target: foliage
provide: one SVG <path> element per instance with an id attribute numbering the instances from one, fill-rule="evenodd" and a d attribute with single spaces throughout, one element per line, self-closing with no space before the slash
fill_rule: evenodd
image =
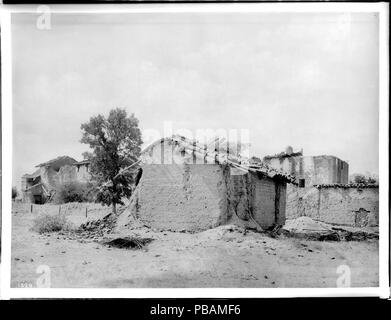
<path id="1" fill-rule="evenodd" d="M 364 184 L 366 185 L 371 184 L 376 184 L 377 182 L 377 180 L 372 177 L 363 175 L 364 174 L 356 174 L 355 176 L 354 174 L 353 181 L 350 181 L 357 184 Z"/>
<path id="2" fill-rule="evenodd" d="M 121 170 L 127 167 L 137 161 L 140 154 L 142 141 L 141 136 L 141 132 L 138 126 L 139 121 L 132 113 L 129 117 L 124 109 L 117 108 L 110 111 L 107 118 L 102 115 L 98 115 L 90 118 L 89 122 L 82 124 L 81 127 L 83 133 L 81 142 L 89 145 L 92 151 L 88 153 L 84 153 L 84 157 L 91 161 L 91 165 L 90 172 L 93 180 L 99 186 L 96 201 L 106 205 L 112 205 L 115 214 L 117 204 L 123 204 L 121 198 L 130 196 L 134 182 L 134 176 L 133 172 L 126 172 L 120 174 Z"/>
<path id="3" fill-rule="evenodd" d="M 18 192 L 16 187 L 12 187 L 12 200 L 16 200 L 14 199 L 18 196 Z"/>
<path id="4" fill-rule="evenodd" d="M 94 202 L 94 188 L 92 183 L 69 182 L 62 185 L 57 191 L 54 198 L 54 202 L 58 204 L 66 203 L 71 202 Z"/>
<path id="5" fill-rule="evenodd" d="M 41 234 L 43 233 L 63 231 L 71 230 L 73 226 L 72 225 L 66 218 L 63 214 L 52 215 L 48 214 L 43 214 L 45 215 L 41 215 L 34 219 L 33 224 L 32 230 Z"/>

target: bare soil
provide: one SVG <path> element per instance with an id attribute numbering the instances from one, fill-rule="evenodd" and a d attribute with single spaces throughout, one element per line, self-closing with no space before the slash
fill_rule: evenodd
<path id="1" fill-rule="evenodd" d="M 165 231 L 161 232 L 144 227 L 136 227 L 120 233 L 99 235 L 95 234 L 67 232 L 59 232 L 40 235 L 30 230 L 34 218 L 42 212 L 56 214 L 59 210 L 58 206 L 34 206 L 32 214 L 30 206 L 14 204 L 12 219 L 12 252 L 11 287 L 36 287 L 38 277 L 37 268 L 42 265 L 49 266 L 51 287 L 73 288 L 88 287 L 92 288 L 133 287 L 300 287 L 335 287 L 339 276 L 337 270 L 340 265 L 347 265 L 351 271 L 351 287 L 378 287 L 378 241 L 374 239 L 362 241 L 312 241 L 281 236 L 273 238 L 266 234 L 243 230 L 235 226 L 223 226 L 195 234 Z M 77 226 L 89 220 L 103 218 L 110 209 L 93 204 L 72 204 L 62 207 L 63 214 Z M 120 237 L 152 238 L 153 240 L 141 249 L 126 249 L 112 247 L 104 243 Z M 88 206 L 88 218 L 85 217 L 85 206 Z"/>

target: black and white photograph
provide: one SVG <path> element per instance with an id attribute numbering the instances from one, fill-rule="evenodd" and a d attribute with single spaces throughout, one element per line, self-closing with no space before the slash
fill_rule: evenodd
<path id="1" fill-rule="evenodd" d="M 187 7 L 145 5 L 93 10 L 63 9 L 55 5 L 39 5 L 9 12 L 8 58 L 1 63 L 8 63 L 11 77 L 8 116 L 2 115 L 3 127 L 11 128 L 6 144 L 12 147 L 11 168 L 3 160 L 3 228 L 7 226 L 9 249 L 7 286 L 15 292 L 22 289 L 196 288 L 217 288 L 292 288 L 345 289 L 381 287 L 381 264 L 388 265 L 387 247 L 382 257 L 380 242 L 389 236 L 380 229 L 388 227 L 388 201 L 380 196 L 388 187 L 388 168 L 380 167 L 389 158 L 380 144 L 388 141 L 388 132 L 381 132 L 382 121 L 388 121 L 388 110 L 381 95 L 381 22 L 382 10 L 361 10 L 352 4 L 346 10 L 269 10 L 261 4 L 241 5 L 238 10 L 226 4 L 207 6 L 195 4 Z M 5 199 L 5 173 L 10 179 Z"/>

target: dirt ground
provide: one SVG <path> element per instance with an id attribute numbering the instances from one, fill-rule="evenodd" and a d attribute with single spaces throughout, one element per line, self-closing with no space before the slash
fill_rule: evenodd
<path id="1" fill-rule="evenodd" d="M 41 212 L 58 213 L 58 206 L 34 206 L 33 213 L 28 205 L 14 205 L 12 220 L 12 287 L 37 287 L 39 266 L 48 266 L 50 271 L 50 287 L 74 288 L 87 287 L 100 288 L 123 287 L 278 287 L 335 287 L 339 276 L 338 269 L 341 265 L 347 265 L 351 271 L 351 287 L 378 287 L 378 240 L 342 242 L 325 241 L 323 242 L 283 237 L 273 238 L 267 235 L 250 231 L 246 233 L 236 227 L 224 226 L 194 234 L 156 231 L 144 227 L 128 230 L 126 234 L 109 235 L 111 237 L 136 235 L 155 239 L 142 250 L 112 248 L 102 244 L 102 238 L 83 238 L 72 236 L 67 233 L 53 233 L 41 235 L 30 230 L 34 218 Z M 108 212 L 108 208 L 100 208 L 96 205 L 89 206 L 88 217 L 84 217 L 86 204 L 62 207 L 62 211 L 76 226 L 90 219 L 101 218 Z"/>

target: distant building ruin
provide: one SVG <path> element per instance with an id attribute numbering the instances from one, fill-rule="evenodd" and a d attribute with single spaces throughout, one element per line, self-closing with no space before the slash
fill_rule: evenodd
<path id="1" fill-rule="evenodd" d="M 303 151 L 294 152 L 292 147 L 288 146 L 285 152 L 271 156 L 264 156 L 263 161 L 274 168 L 282 170 L 295 176 L 299 187 L 310 187 L 321 184 L 347 184 L 349 177 L 349 167 L 348 163 L 334 156 L 329 155 L 309 156 L 303 156 Z"/>
<path id="2" fill-rule="evenodd" d="M 209 151 L 206 146 L 179 136 L 174 136 L 159 140 L 144 150 L 141 156 L 141 162 L 142 174 L 134 196 L 132 200 L 131 214 L 145 224 L 158 229 L 193 231 L 200 231 L 230 222 L 236 223 L 256 225 L 266 229 L 285 222 L 286 193 L 286 183 L 294 181 L 290 176 L 263 164 L 253 165 L 243 165 L 240 157 L 213 149 Z"/>
<path id="3" fill-rule="evenodd" d="M 287 205 L 286 214 L 287 218 L 296 218 L 302 216 L 307 216 L 311 218 L 333 224 L 345 225 L 357 227 L 366 227 L 377 226 L 379 221 L 378 213 L 379 211 L 379 194 L 378 185 L 371 185 L 349 184 L 349 166 L 346 162 L 334 156 L 327 155 L 313 156 L 303 156 L 303 151 L 293 152 L 293 148 L 288 146 L 285 152 L 276 155 L 264 157 L 264 161 L 274 168 L 280 169 L 295 176 L 297 185 L 289 184 L 287 187 Z"/>
<path id="4" fill-rule="evenodd" d="M 61 156 L 40 164 L 35 167 L 39 168 L 33 173 L 23 175 L 21 185 L 22 187 L 23 201 L 38 204 L 42 204 L 52 199 L 56 191 L 63 184 L 71 182 L 78 182 L 85 183 L 89 181 L 90 177 L 89 171 L 90 161 L 86 160 L 79 162 L 72 158 L 67 156 Z"/>

